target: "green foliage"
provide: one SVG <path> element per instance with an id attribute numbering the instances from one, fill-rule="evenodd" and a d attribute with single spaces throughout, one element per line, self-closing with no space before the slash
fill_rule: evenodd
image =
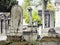
<path id="1" fill-rule="evenodd" d="M 39 14 L 38 16 L 38 11 L 37 10 L 33 10 L 32 13 L 32 19 L 34 23 L 35 19 L 38 23 L 39 26 L 41 24 L 41 20 Z"/>
<path id="2" fill-rule="evenodd" d="M 41 24 L 41 20 L 39 15 L 38 17 L 38 11 L 37 10 L 33 10 L 32 13 L 32 20 L 34 23 L 35 19 L 38 23 L 39 26 Z M 28 23 L 29 23 L 29 16 L 27 12 L 25 11 L 24 15 L 25 14 L 24 16 L 25 18 L 25 22 Z"/>
<path id="3" fill-rule="evenodd" d="M 27 11 L 25 9 L 23 12 L 24 19 L 25 17 L 25 22 L 28 23 L 29 23 L 29 16 Z"/>
<path id="4" fill-rule="evenodd" d="M 29 6 L 30 6 L 30 0 L 24 0 L 24 4 L 23 2 L 22 6 L 24 10 Z"/>
<path id="5" fill-rule="evenodd" d="M 50 3 L 49 4 L 48 2 L 47 7 L 46 9 L 54 12 L 55 10 L 54 5 Z"/>
<path id="6" fill-rule="evenodd" d="M 51 3 L 51 0 L 48 0 L 48 3 Z"/>
<path id="7" fill-rule="evenodd" d="M 0 0 L 0 11 L 10 11 L 10 10 L 13 5 L 17 4 L 17 0 Z"/>

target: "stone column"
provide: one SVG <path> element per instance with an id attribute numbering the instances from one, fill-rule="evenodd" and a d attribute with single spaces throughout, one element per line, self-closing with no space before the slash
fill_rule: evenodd
<path id="1" fill-rule="evenodd" d="M 1 18 L 0 20 L 0 35 L 1 33 Z"/>
<path id="2" fill-rule="evenodd" d="M 3 19 L 1 19 L 1 35 L 3 32 L 3 23 L 2 25 Z"/>
<path id="3" fill-rule="evenodd" d="M 54 16 L 53 12 L 50 12 L 50 27 L 54 27 Z"/>
<path id="4" fill-rule="evenodd" d="M 2 29 L 4 35 L 5 33 L 5 20 L 3 20 L 2 25 Z"/>
<path id="5" fill-rule="evenodd" d="M 5 32 L 7 35 L 8 29 L 8 20 L 5 20 Z"/>
<path id="6" fill-rule="evenodd" d="M 32 8 L 30 7 L 28 7 L 29 19 L 29 24 L 31 27 L 30 28 L 31 32 L 33 29 L 32 25 L 33 27 L 32 22 Z"/>
<path id="7" fill-rule="evenodd" d="M 45 9 L 45 5 L 44 2 L 45 4 L 44 0 L 42 0 L 42 25 L 44 30 L 45 26 L 45 12 L 44 14 Z"/>
<path id="8" fill-rule="evenodd" d="M 10 28 L 9 30 L 10 26 L 10 19 L 8 19 L 8 33 L 10 33 Z"/>
<path id="9" fill-rule="evenodd" d="M 32 8 L 30 7 L 28 7 L 29 19 L 29 24 L 32 25 Z"/>
<path id="10" fill-rule="evenodd" d="M 60 27 L 60 0 L 55 0 L 55 27 Z"/>
<path id="11" fill-rule="evenodd" d="M 46 28 L 50 27 L 50 15 L 46 15 L 45 20 L 45 26 Z"/>

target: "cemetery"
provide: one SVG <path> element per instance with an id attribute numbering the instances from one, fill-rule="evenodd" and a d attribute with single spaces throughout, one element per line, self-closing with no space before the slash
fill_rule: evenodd
<path id="1" fill-rule="evenodd" d="M 29 16 L 29 25 L 27 25 L 27 28 L 29 29 L 24 30 L 23 27 L 24 26 L 23 23 L 23 8 L 19 5 L 18 5 L 16 1 L 15 5 L 10 6 L 10 8 L 6 9 L 8 8 L 3 8 L 3 10 L 0 10 L 0 45 L 60 45 L 60 32 L 59 31 L 60 29 L 56 29 L 57 25 L 55 28 L 54 17 L 54 12 L 49 10 L 46 10 L 44 6 L 47 6 L 45 5 L 44 4 L 46 1 L 46 0 L 41 1 L 44 3 L 42 4 L 44 10 L 38 10 L 38 14 L 41 18 L 42 22 L 41 23 L 41 31 L 40 29 L 41 33 L 39 36 L 38 32 L 39 34 L 38 29 L 38 23 L 35 19 L 34 23 L 32 20 L 32 11 L 33 9 L 29 6 L 27 9 Z M 59 4 L 57 1 L 56 5 L 56 7 L 58 3 Z M 58 9 L 57 6 L 56 9 Z M 57 14 L 57 11 L 56 12 Z"/>

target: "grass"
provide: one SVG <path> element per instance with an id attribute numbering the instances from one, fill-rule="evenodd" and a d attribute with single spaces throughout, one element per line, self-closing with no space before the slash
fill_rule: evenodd
<path id="1" fill-rule="evenodd" d="M 19 41 L 19 37 L 17 36 L 8 36 L 8 40 L 6 41 L 0 41 L 0 45 L 24 45 L 29 44 L 27 45 L 32 45 L 33 42 L 35 45 L 40 45 L 40 42 L 35 41 L 27 42 L 25 41 L 24 43 L 23 41 L 21 42 Z"/>
<path id="2" fill-rule="evenodd" d="M 58 37 L 54 38 L 56 37 L 44 37 L 40 40 L 42 41 L 37 41 L 25 42 L 21 42 L 16 39 L 16 38 L 20 38 L 19 37 L 15 37 L 16 40 L 15 40 L 11 37 L 9 35 L 9 37 L 8 41 L 0 41 L 0 45 L 27 45 L 25 44 L 31 45 L 33 43 L 36 45 L 40 45 L 41 42 L 60 42 L 60 38 L 56 38 Z M 10 40 L 10 38 L 11 38 L 11 39 Z"/>
<path id="3" fill-rule="evenodd" d="M 60 38 L 54 37 L 44 37 L 40 40 L 43 42 L 60 42 Z"/>
<path id="4" fill-rule="evenodd" d="M 7 43 L 4 41 L 0 41 L 0 45 L 26 45 L 26 44 L 30 45 L 34 43 L 36 45 L 40 45 L 40 42 L 14 42 L 10 43 L 12 42 Z"/>
<path id="5" fill-rule="evenodd" d="M 0 41 L 0 45 L 5 45 L 7 43 L 4 41 Z"/>

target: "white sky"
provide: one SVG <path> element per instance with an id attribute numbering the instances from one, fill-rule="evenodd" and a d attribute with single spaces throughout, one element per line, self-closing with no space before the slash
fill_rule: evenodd
<path id="1" fill-rule="evenodd" d="M 51 2 L 55 2 L 55 0 L 51 0 Z"/>
<path id="2" fill-rule="evenodd" d="M 17 0 L 19 5 L 22 5 L 22 2 L 25 0 Z"/>

